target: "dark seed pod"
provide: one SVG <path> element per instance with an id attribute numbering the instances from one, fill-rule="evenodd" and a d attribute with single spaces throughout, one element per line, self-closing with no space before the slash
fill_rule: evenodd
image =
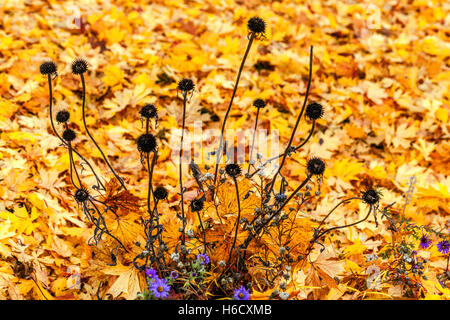
<path id="1" fill-rule="evenodd" d="M 262 18 L 258 17 L 253 17 L 249 19 L 247 24 L 249 31 L 256 34 L 265 33 L 266 27 L 266 23 Z"/>
<path id="2" fill-rule="evenodd" d="M 321 175 L 323 174 L 325 169 L 325 165 L 324 161 L 319 158 L 315 157 L 312 158 L 307 161 L 307 169 L 310 174 L 315 175 Z"/>
<path id="3" fill-rule="evenodd" d="M 184 78 L 180 80 L 177 87 L 178 89 L 179 90 L 183 92 L 188 92 L 194 89 L 195 87 L 195 86 L 192 80 L 187 78 Z"/>
<path id="4" fill-rule="evenodd" d="M 309 104 L 308 104 L 306 108 L 306 116 L 310 119 L 312 120 L 316 120 L 322 117 L 324 113 L 324 111 L 322 105 L 318 103 L 314 102 Z"/>
<path id="5" fill-rule="evenodd" d="M 167 189 L 161 186 L 160 186 L 155 189 L 154 194 L 156 199 L 161 200 L 166 199 L 168 195 L 168 193 Z"/>
<path id="6" fill-rule="evenodd" d="M 81 58 L 78 58 L 72 62 L 72 73 L 76 75 L 80 74 L 84 74 L 88 69 L 88 65 L 87 61 Z"/>
<path id="7" fill-rule="evenodd" d="M 241 173 L 241 169 L 239 165 L 235 164 L 229 164 L 225 166 L 225 171 L 229 176 L 234 177 L 236 177 L 240 175 Z"/>
<path id="8" fill-rule="evenodd" d="M 152 104 L 148 104 L 144 106 L 143 106 L 139 113 L 140 113 L 142 117 L 149 119 L 150 118 L 156 118 L 157 116 L 157 108 Z"/>
<path id="9" fill-rule="evenodd" d="M 279 203 L 283 203 L 286 199 L 287 198 L 286 194 L 282 193 L 279 193 L 275 195 L 275 201 Z"/>
<path id="10" fill-rule="evenodd" d="M 68 121 L 70 117 L 70 113 L 66 110 L 62 110 L 58 112 L 57 111 L 56 118 L 57 122 L 60 123 L 64 123 Z"/>
<path id="11" fill-rule="evenodd" d="M 83 188 L 81 188 L 77 190 L 74 195 L 75 200 L 79 203 L 82 203 L 88 200 L 89 196 L 89 194 L 87 190 Z"/>
<path id="12" fill-rule="evenodd" d="M 266 105 L 265 101 L 262 99 L 258 98 L 253 101 L 253 106 L 255 106 L 257 108 L 264 108 Z"/>
<path id="13" fill-rule="evenodd" d="M 57 72 L 57 68 L 55 63 L 52 61 L 48 61 L 43 63 L 40 65 L 40 71 L 42 75 L 49 75 L 54 74 Z"/>
<path id="14" fill-rule="evenodd" d="M 195 199 L 191 201 L 190 205 L 191 209 L 193 212 L 197 212 L 201 211 L 204 207 L 204 200 L 202 199 Z"/>
<path id="15" fill-rule="evenodd" d="M 380 198 L 380 197 L 376 190 L 372 189 L 368 189 L 362 193 L 362 198 L 364 202 L 370 205 L 373 205 L 379 202 Z"/>
<path id="16" fill-rule="evenodd" d="M 145 133 L 140 136 L 137 140 L 137 146 L 139 151 L 142 152 L 147 153 L 155 151 L 156 149 L 157 144 L 156 143 L 156 139 L 153 135 L 149 133 Z"/>
<path id="17" fill-rule="evenodd" d="M 73 141 L 76 137 L 76 132 L 70 129 L 65 129 L 62 135 L 62 137 L 65 141 L 69 142 Z"/>

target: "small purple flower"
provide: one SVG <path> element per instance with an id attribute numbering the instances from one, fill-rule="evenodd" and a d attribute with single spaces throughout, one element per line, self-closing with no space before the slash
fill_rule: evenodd
<path id="1" fill-rule="evenodd" d="M 150 289 L 153 295 L 157 298 L 167 298 L 169 294 L 170 288 L 165 279 L 161 279 L 157 278 L 156 279 L 150 286 Z"/>
<path id="2" fill-rule="evenodd" d="M 177 271 L 171 271 L 170 276 L 172 279 L 177 279 L 179 275 Z"/>
<path id="3" fill-rule="evenodd" d="M 150 268 L 145 271 L 146 276 L 150 278 L 151 279 L 157 279 L 158 277 L 157 271 L 154 269 L 150 269 Z"/>
<path id="4" fill-rule="evenodd" d="M 245 289 L 245 287 L 241 285 L 241 287 L 237 289 L 234 290 L 234 293 L 233 298 L 236 300 L 250 300 L 250 295 L 249 291 Z"/>
<path id="5" fill-rule="evenodd" d="M 437 245 L 438 251 L 442 253 L 447 254 L 449 252 L 450 246 L 450 242 L 446 240 L 441 240 Z"/>
<path id="6" fill-rule="evenodd" d="M 210 260 L 209 256 L 206 254 L 198 254 L 196 258 L 201 261 L 200 264 L 209 264 Z"/>
<path id="7" fill-rule="evenodd" d="M 423 250 L 424 249 L 428 248 L 431 244 L 431 240 L 428 235 L 423 233 L 420 239 L 420 246 Z"/>

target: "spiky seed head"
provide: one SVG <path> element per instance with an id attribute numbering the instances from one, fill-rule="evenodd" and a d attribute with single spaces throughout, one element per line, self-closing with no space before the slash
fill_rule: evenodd
<path id="1" fill-rule="evenodd" d="M 253 101 L 253 106 L 255 106 L 257 108 L 264 108 L 266 105 L 265 101 L 262 99 L 258 98 Z"/>
<path id="2" fill-rule="evenodd" d="M 76 132 L 71 129 L 65 129 L 63 132 L 62 137 L 65 141 L 69 142 L 73 141 L 76 137 Z"/>
<path id="3" fill-rule="evenodd" d="M 364 202 L 370 205 L 373 205 L 379 202 L 380 198 L 380 197 L 379 193 L 375 190 L 371 188 L 362 193 L 362 198 Z"/>
<path id="4" fill-rule="evenodd" d="M 51 75 L 56 73 L 57 72 L 57 68 L 55 63 L 52 61 L 46 61 L 40 65 L 40 71 L 42 75 Z"/>
<path id="5" fill-rule="evenodd" d="M 83 74 L 88 71 L 88 64 L 86 60 L 81 58 L 78 58 L 72 62 L 72 73 L 76 75 Z"/>
<path id="6" fill-rule="evenodd" d="M 147 104 L 143 106 L 139 113 L 140 113 L 142 117 L 149 119 L 150 118 L 156 118 L 157 116 L 157 108 L 153 105 L 155 104 Z"/>
<path id="7" fill-rule="evenodd" d="M 324 161 L 319 158 L 315 157 L 312 158 L 307 161 L 307 169 L 310 174 L 315 175 L 321 175 L 323 174 L 325 169 L 325 165 Z"/>
<path id="8" fill-rule="evenodd" d="M 195 87 L 195 86 L 192 80 L 187 78 L 182 78 L 178 83 L 178 87 L 177 85 L 178 90 L 179 90 L 183 92 L 188 92 L 194 89 Z"/>
<path id="9" fill-rule="evenodd" d="M 161 200 L 166 199 L 168 195 L 168 193 L 167 189 L 161 186 L 160 186 L 155 189 L 154 194 L 156 199 Z"/>
<path id="10" fill-rule="evenodd" d="M 155 151 L 157 146 L 156 139 L 153 135 L 149 133 L 145 133 L 140 136 L 137 140 L 137 146 L 139 151 L 142 152 L 147 153 Z"/>
<path id="11" fill-rule="evenodd" d="M 79 203 L 82 203 L 88 200 L 89 196 L 89 194 L 87 190 L 83 188 L 81 188 L 77 190 L 74 195 L 75 200 Z"/>
<path id="12" fill-rule="evenodd" d="M 229 164 L 225 166 L 225 171 L 229 176 L 234 177 L 236 177 L 240 175 L 241 173 L 241 169 L 239 165 L 235 164 Z"/>
<path id="13" fill-rule="evenodd" d="M 314 120 L 316 120 L 322 117 L 324 113 L 323 107 L 321 104 L 314 102 L 309 104 L 308 104 L 306 108 L 306 115 L 309 119 Z"/>
<path id="14" fill-rule="evenodd" d="M 58 112 L 57 111 L 56 118 L 57 122 L 60 123 L 64 123 L 68 121 L 70 117 L 70 113 L 66 110 L 62 110 Z"/>
<path id="15" fill-rule="evenodd" d="M 195 199 L 191 201 L 190 206 L 192 211 L 194 212 L 198 212 L 202 210 L 203 210 L 204 206 L 204 201 L 201 197 L 200 199 Z"/>
<path id="16" fill-rule="evenodd" d="M 266 22 L 261 18 L 256 16 L 249 19 L 247 24 L 249 31 L 255 34 L 258 34 L 265 33 L 266 27 Z"/>

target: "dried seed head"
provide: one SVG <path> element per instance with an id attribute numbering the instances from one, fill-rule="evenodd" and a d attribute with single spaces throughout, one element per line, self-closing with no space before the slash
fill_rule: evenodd
<path id="1" fill-rule="evenodd" d="M 76 132 L 70 129 L 65 129 L 62 135 L 62 137 L 65 141 L 69 142 L 73 141 L 76 137 Z"/>
<path id="2" fill-rule="evenodd" d="M 310 119 L 312 120 L 316 120 L 322 117 L 324 113 L 324 111 L 322 105 L 318 103 L 314 102 L 309 104 L 308 104 L 306 108 L 306 116 Z"/>
<path id="3" fill-rule="evenodd" d="M 72 73 L 76 75 L 80 74 L 84 74 L 88 69 L 88 64 L 86 60 L 81 58 L 78 58 L 72 62 Z"/>
<path id="4" fill-rule="evenodd" d="M 147 105 L 143 106 L 139 113 L 140 113 L 142 117 L 149 119 L 150 118 L 156 118 L 157 116 L 157 108 L 153 105 L 155 104 L 145 104 Z"/>
<path id="5" fill-rule="evenodd" d="M 161 200 L 166 199 L 168 195 L 168 193 L 167 189 L 161 186 L 160 186 L 155 189 L 154 194 L 156 199 Z"/>
<path id="6" fill-rule="evenodd" d="M 156 149 L 157 144 L 156 143 L 156 139 L 153 135 L 149 133 L 145 133 L 140 136 L 137 140 L 137 146 L 139 151 L 142 152 L 147 153 L 155 151 Z"/>
<path id="7" fill-rule="evenodd" d="M 57 111 L 56 118 L 57 122 L 60 123 L 64 123 L 68 121 L 70 117 L 70 113 L 66 110 L 62 110 L 58 112 Z"/>
<path id="8" fill-rule="evenodd" d="M 240 175 L 241 173 L 241 169 L 239 165 L 235 164 L 229 164 L 225 166 L 225 171 L 229 176 L 234 177 L 236 177 Z"/>
<path id="9" fill-rule="evenodd" d="M 370 205 L 373 205 L 379 202 L 380 198 L 380 197 L 379 193 L 375 190 L 371 188 L 362 193 L 362 198 L 364 202 Z"/>
<path id="10" fill-rule="evenodd" d="M 88 200 L 89 196 L 89 194 L 87 190 L 83 188 L 81 188 L 77 190 L 74 195 L 75 200 L 79 203 L 82 203 Z"/>
<path id="11" fill-rule="evenodd" d="M 201 211 L 204 207 L 204 201 L 201 197 L 200 199 L 196 199 L 192 200 L 190 205 L 191 209 L 193 212 L 197 212 Z"/>
<path id="12" fill-rule="evenodd" d="M 258 98 L 253 101 L 253 106 L 255 106 L 257 108 L 264 108 L 266 105 L 265 101 L 262 99 Z"/>
<path id="13" fill-rule="evenodd" d="M 319 158 L 315 157 L 312 158 L 307 161 L 307 169 L 310 174 L 315 175 L 321 175 L 323 174 L 325 169 L 325 165 L 324 161 Z"/>
<path id="14" fill-rule="evenodd" d="M 180 80 L 177 87 L 178 89 L 179 90 L 183 92 L 188 92 L 194 89 L 195 87 L 195 86 L 192 80 L 187 78 L 184 78 Z"/>
<path id="15" fill-rule="evenodd" d="M 51 75 L 56 73 L 57 72 L 57 68 L 55 63 L 52 61 L 46 61 L 40 65 L 40 71 L 42 75 Z"/>
<path id="16" fill-rule="evenodd" d="M 253 17 L 249 19 L 247 24 L 249 31 L 255 34 L 258 34 L 265 33 L 266 27 L 266 23 L 262 18 L 258 17 Z"/>

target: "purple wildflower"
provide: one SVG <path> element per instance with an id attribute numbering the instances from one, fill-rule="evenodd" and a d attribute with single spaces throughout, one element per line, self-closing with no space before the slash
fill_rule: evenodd
<path id="1" fill-rule="evenodd" d="M 177 271 L 171 271 L 170 276 L 172 279 L 177 279 L 179 275 Z"/>
<path id="2" fill-rule="evenodd" d="M 147 269 L 145 272 L 146 276 L 152 279 L 157 279 L 158 277 L 157 271 L 154 269 Z"/>
<path id="3" fill-rule="evenodd" d="M 446 240 L 441 240 L 437 245 L 438 251 L 444 254 L 447 254 L 449 252 L 450 246 L 450 242 Z"/>
<path id="4" fill-rule="evenodd" d="M 237 289 L 234 290 L 234 293 L 233 298 L 236 300 L 250 300 L 250 295 L 249 291 L 245 289 L 245 287 L 241 285 L 241 287 Z"/>
<path id="5" fill-rule="evenodd" d="M 427 234 L 422 234 L 422 235 L 420 239 L 420 246 L 423 250 L 424 249 L 428 248 L 431 244 L 431 240 Z"/>
<path id="6" fill-rule="evenodd" d="M 208 255 L 206 254 L 198 254 L 196 258 L 201 261 L 200 264 L 208 264 L 210 263 L 210 259 Z"/>
<path id="7" fill-rule="evenodd" d="M 157 298 L 167 298 L 169 294 L 170 287 L 167 283 L 165 279 L 161 279 L 157 278 L 156 279 L 150 286 L 150 289 L 153 295 Z"/>

